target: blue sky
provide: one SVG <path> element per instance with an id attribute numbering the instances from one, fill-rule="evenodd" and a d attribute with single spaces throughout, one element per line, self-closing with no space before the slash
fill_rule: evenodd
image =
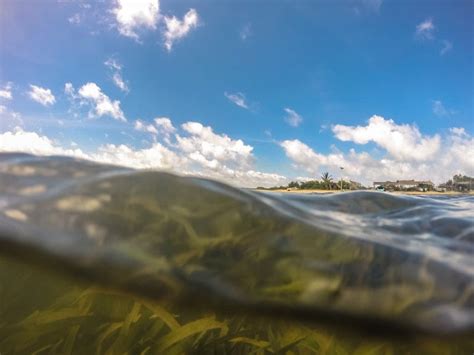
<path id="1" fill-rule="evenodd" d="M 38 154 L 64 154 L 144 168 L 156 168 L 201 175 L 233 182 L 239 185 L 270 185 L 296 178 L 318 177 L 323 170 L 339 176 L 339 166 L 345 166 L 344 177 L 368 183 L 373 180 L 410 178 L 431 179 L 439 182 L 455 173 L 474 174 L 473 144 L 473 3 L 469 1 L 392 1 L 388 0 L 306 1 L 163 1 L 153 0 L 59 1 L 47 0 L 23 1 L 5 0 L 0 5 L 0 150 L 21 150 Z"/>

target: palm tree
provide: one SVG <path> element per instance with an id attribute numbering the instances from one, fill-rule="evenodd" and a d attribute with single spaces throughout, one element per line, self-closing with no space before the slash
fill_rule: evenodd
<path id="1" fill-rule="evenodd" d="M 322 174 L 321 177 L 323 183 L 330 191 L 331 189 L 331 184 L 333 179 L 328 172 L 326 172 Z"/>

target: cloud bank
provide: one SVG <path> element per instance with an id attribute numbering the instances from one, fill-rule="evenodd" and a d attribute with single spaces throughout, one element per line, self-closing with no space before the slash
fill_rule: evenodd
<path id="1" fill-rule="evenodd" d="M 359 145 L 373 143 L 384 152 L 381 158 L 376 158 L 367 152 L 358 152 L 354 149 L 350 149 L 348 153 L 344 153 L 334 148 L 332 153 L 322 154 L 317 152 L 307 145 L 299 140 L 284 140 L 280 144 L 286 155 L 292 162 L 296 169 L 309 173 L 317 178 L 322 171 L 328 170 L 338 174 L 339 167 L 344 167 L 344 173 L 347 178 L 369 184 L 376 180 L 405 179 L 430 179 L 436 183 L 444 182 L 455 173 L 474 175 L 474 137 L 470 136 L 463 128 L 452 128 L 444 138 L 439 135 L 429 136 L 423 135 L 416 126 L 404 124 L 399 125 L 392 120 L 373 115 L 365 126 L 356 126 L 334 125 L 332 130 L 336 138 L 342 141 L 349 141 Z"/>
<path id="2" fill-rule="evenodd" d="M 328 153 L 321 153 L 298 139 L 287 139 L 278 143 L 294 168 L 294 176 L 306 176 L 305 178 L 319 179 L 322 172 L 328 171 L 335 176 L 340 176 L 340 167 L 344 167 L 344 178 L 354 180 L 369 185 L 379 180 L 414 179 L 429 179 L 436 183 L 444 182 L 458 173 L 474 176 L 474 138 L 461 127 L 454 127 L 442 136 L 438 134 L 431 136 L 422 134 L 416 126 L 396 123 L 392 120 L 379 116 L 372 116 L 364 126 L 334 125 L 331 130 L 338 140 L 352 143 L 356 146 L 343 153 L 335 147 Z M 125 144 L 103 144 L 90 151 L 85 151 L 76 146 L 73 150 L 42 134 L 18 128 L 0 134 L 0 151 L 16 151 L 44 155 L 67 155 L 99 162 L 108 163 L 143 169 L 155 169 L 166 170 L 182 174 L 191 174 L 215 179 L 239 186 L 247 187 L 284 185 L 292 179 L 279 174 L 259 171 L 254 168 L 256 159 L 253 146 L 240 139 L 235 139 L 225 134 L 216 132 L 211 127 L 195 121 L 188 121 L 176 127 L 168 117 L 158 117 L 150 121 L 135 120 L 133 124 L 135 130 L 153 138 L 151 142 L 140 148 Z M 370 152 L 356 149 L 363 148 L 370 144 L 376 147 Z"/>
<path id="3" fill-rule="evenodd" d="M 78 148 L 70 149 L 44 135 L 33 132 L 26 131 L 19 127 L 0 134 L 0 151 L 12 151 L 43 155 L 62 155 L 71 156 L 103 163 L 113 164 L 140 169 L 151 169 L 166 170 L 180 174 L 190 174 L 220 180 L 234 185 L 246 187 L 267 186 L 286 184 L 289 180 L 284 176 L 278 174 L 262 172 L 253 169 L 254 157 L 252 153 L 253 147 L 239 139 L 235 140 L 224 134 L 215 133 L 210 126 L 205 126 L 198 122 L 187 122 L 181 125 L 179 129 L 174 126 L 169 118 L 163 117 L 158 117 L 151 124 L 138 120 L 134 123 L 134 129 L 154 135 L 155 139 L 147 148 L 137 148 L 123 144 L 107 144 L 101 145 L 94 150 L 86 152 Z"/>

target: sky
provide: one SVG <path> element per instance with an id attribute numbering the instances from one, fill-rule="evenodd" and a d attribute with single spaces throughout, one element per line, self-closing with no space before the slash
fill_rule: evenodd
<path id="1" fill-rule="evenodd" d="M 241 0 L 1 0 L 0 5 L 0 151 L 19 151 L 41 155 L 63 155 L 143 169 L 157 169 L 218 179 L 234 185 L 246 187 L 283 185 L 292 180 L 318 179 L 327 170 L 335 179 L 344 178 L 370 185 L 373 181 L 405 179 L 429 180 L 440 184 L 458 173 L 474 176 L 474 2 L 467 0 L 339 0 L 335 1 Z"/>

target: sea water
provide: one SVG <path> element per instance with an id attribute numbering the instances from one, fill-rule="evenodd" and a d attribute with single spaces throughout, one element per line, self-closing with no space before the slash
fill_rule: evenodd
<path id="1" fill-rule="evenodd" d="M 62 157 L 44 157 L 0 153 L 0 354 L 249 354 L 471 354 L 474 350 L 473 334 L 474 326 L 474 196 L 415 197 L 365 191 L 320 195 L 276 194 L 239 189 L 214 181 L 153 171 L 139 171 Z"/>

